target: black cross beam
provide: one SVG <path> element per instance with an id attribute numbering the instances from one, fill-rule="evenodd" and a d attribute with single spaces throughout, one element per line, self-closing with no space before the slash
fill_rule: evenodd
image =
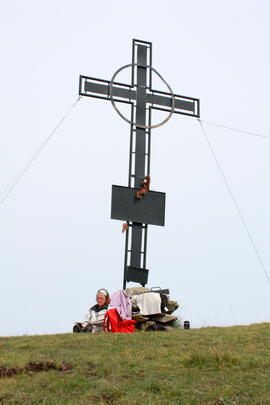
<path id="1" fill-rule="evenodd" d="M 128 226 L 126 233 L 123 286 L 125 290 L 127 282 L 131 281 L 146 285 L 148 278 L 148 272 L 146 268 L 147 234 L 149 224 L 164 226 L 165 208 L 165 194 L 157 192 L 150 191 L 140 199 L 136 199 L 135 195 L 145 177 L 150 175 L 151 131 L 151 118 L 153 109 L 170 113 L 173 107 L 173 113 L 200 118 L 200 109 L 199 99 L 193 98 L 156 90 L 152 88 L 152 75 L 155 70 L 152 66 L 152 43 L 133 39 L 132 54 L 132 67 L 131 84 L 125 84 L 81 75 L 79 85 L 79 95 L 103 99 L 110 101 L 113 94 L 113 101 L 130 104 L 131 108 L 130 129 L 130 143 L 129 164 L 128 187 L 112 186 L 112 205 L 111 218 L 125 220 Z"/>

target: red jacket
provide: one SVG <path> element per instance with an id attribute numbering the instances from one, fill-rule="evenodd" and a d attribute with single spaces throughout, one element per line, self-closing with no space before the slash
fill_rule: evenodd
<path id="1" fill-rule="evenodd" d="M 120 333 L 134 333 L 135 329 L 135 324 L 138 323 L 134 320 L 127 320 L 121 321 L 121 319 L 116 308 L 110 308 L 112 309 L 108 309 L 105 315 L 103 323 L 103 327 L 105 332 Z"/>

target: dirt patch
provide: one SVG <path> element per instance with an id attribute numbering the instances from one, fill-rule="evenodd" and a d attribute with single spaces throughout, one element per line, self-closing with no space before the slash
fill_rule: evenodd
<path id="1" fill-rule="evenodd" d="M 90 361 L 87 361 L 86 364 L 86 369 L 83 374 L 87 376 L 98 376 L 98 370 L 100 366 L 97 364 Z"/>
<path id="2" fill-rule="evenodd" d="M 124 394 L 122 393 L 124 392 L 112 390 L 114 391 L 108 390 L 109 391 L 101 392 L 99 395 L 91 397 L 91 403 L 100 403 L 101 400 L 103 402 L 101 403 L 112 404 L 118 404 L 119 402 L 119 398 Z"/>
<path id="3" fill-rule="evenodd" d="M 14 367 L 16 368 L 9 368 L 0 365 L 0 378 L 11 378 L 19 374 L 31 372 L 31 373 L 48 371 L 50 370 L 54 370 L 60 372 L 65 372 L 72 369 L 74 367 L 70 364 L 66 363 L 64 363 L 60 366 L 57 365 L 53 362 L 28 362 L 24 368 Z"/>
<path id="4" fill-rule="evenodd" d="M 98 375 L 97 371 L 85 371 L 83 374 L 86 376 L 90 376 L 97 377 Z"/>
<path id="5" fill-rule="evenodd" d="M 9 368 L 0 365 L 0 378 L 6 377 L 10 378 L 14 376 L 15 375 L 19 374 L 21 371 L 21 369 L 19 368 Z"/>
<path id="6" fill-rule="evenodd" d="M 29 362 L 25 367 L 25 369 L 26 371 L 37 372 L 53 370 L 57 370 L 55 363 L 51 362 Z"/>
<path id="7" fill-rule="evenodd" d="M 67 363 L 63 363 L 61 367 L 60 367 L 61 369 L 57 371 L 59 371 L 66 372 L 74 368 L 73 367 L 71 364 Z"/>
<path id="8" fill-rule="evenodd" d="M 93 369 L 101 367 L 99 366 L 101 365 L 90 361 L 86 361 L 86 366 L 89 368 L 93 368 Z"/>
<path id="9" fill-rule="evenodd" d="M 114 395 L 111 395 L 107 393 L 102 393 L 101 396 L 102 400 L 106 403 L 107 403 L 111 404 L 115 402 L 115 400 L 113 396 Z"/>
<path id="10" fill-rule="evenodd" d="M 37 372 L 45 371 L 54 370 L 61 372 L 65 372 L 71 369 L 72 369 L 72 365 L 67 363 L 63 363 L 61 366 L 57 366 L 54 362 L 29 362 L 25 367 L 25 369 L 26 371 Z"/>

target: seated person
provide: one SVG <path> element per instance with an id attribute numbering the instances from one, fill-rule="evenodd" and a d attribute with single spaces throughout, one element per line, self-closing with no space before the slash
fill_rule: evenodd
<path id="1" fill-rule="evenodd" d="M 107 290 L 102 288 L 98 290 L 96 296 L 96 300 L 97 304 L 96 304 L 90 308 L 85 317 L 85 321 L 81 323 L 77 322 L 73 328 L 73 332 L 89 332 L 93 333 L 103 331 L 103 322 L 105 314 L 109 306 L 110 300 L 109 294 Z"/>

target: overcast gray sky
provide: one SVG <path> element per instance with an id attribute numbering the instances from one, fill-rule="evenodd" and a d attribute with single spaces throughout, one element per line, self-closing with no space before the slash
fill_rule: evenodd
<path id="1" fill-rule="evenodd" d="M 79 74 L 109 79 L 119 67 L 131 62 L 132 38 L 153 42 L 153 65 L 169 83 L 175 93 L 201 98 L 201 119 L 270 136 L 269 107 L 269 71 L 270 3 L 262 0 L 214 1 L 113 1 L 6 1 L 1 0 L 0 16 L 1 59 L 0 92 L 0 193 L 43 142 L 77 97 Z M 103 287 L 113 292 L 122 287 L 124 244 L 120 221 L 110 220 L 111 184 L 127 185 L 129 136 L 129 125 L 118 117 L 109 102 L 88 98 L 81 99 L 44 150 L 0 207 L 0 227 L 1 313 L 0 335 L 59 333 L 71 331 L 74 321 L 81 320 L 89 306 L 94 303 L 96 289 Z M 152 132 L 152 189 L 166 192 L 166 227 L 150 226 L 147 266 L 150 270 L 149 285 L 170 288 L 171 298 L 180 301 L 179 317 L 190 320 L 192 327 L 242 324 L 270 321 L 269 300 L 270 284 L 259 262 L 196 119 L 175 115 L 166 125 Z M 270 140 L 205 124 L 205 129 L 247 224 L 270 278 L 269 230 L 270 226 L 269 205 Z M 157 112 L 154 121 L 161 117 Z"/>

